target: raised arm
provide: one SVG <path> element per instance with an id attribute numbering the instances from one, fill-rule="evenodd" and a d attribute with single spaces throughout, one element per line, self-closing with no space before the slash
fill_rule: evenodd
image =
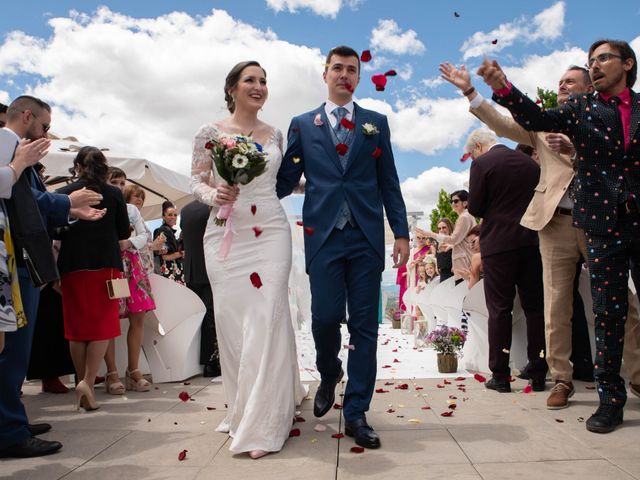
<path id="1" fill-rule="evenodd" d="M 477 72 L 483 79 L 494 91 L 493 100 L 508 109 L 512 114 L 515 121 L 528 131 L 543 131 L 564 133 L 571 137 L 572 128 L 575 123 L 575 105 L 571 101 L 559 108 L 543 110 L 533 101 L 521 92 L 507 80 L 506 76 L 497 62 L 485 60 Z"/>

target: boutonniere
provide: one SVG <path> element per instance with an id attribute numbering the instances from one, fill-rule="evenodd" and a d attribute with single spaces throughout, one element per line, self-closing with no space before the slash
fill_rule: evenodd
<path id="1" fill-rule="evenodd" d="M 376 125 L 371 123 L 366 123 L 364 124 L 363 125 L 363 130 L 362 130 L 364 135 L 371 136 L 375 135 L 379 133 L 379 131 Z"/>
<path id="2" fill-rule="evenodd" d="M 325 123 L 322 120 L 321 115 L 319 112 L 315 117 L 313 122 L 315 126 L 321 126 Z"/>

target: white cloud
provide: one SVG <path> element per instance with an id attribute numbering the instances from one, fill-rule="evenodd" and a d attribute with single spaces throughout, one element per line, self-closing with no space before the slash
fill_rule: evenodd
<path id="1" fill-rule="evenodd" d="M 17 32 L 10 33 L 0 47 L 0 70 L 4 81 L 8 74 L 40 75 L 27 91 L 53 104 L 53 131 L 61 136 L 74 135 L 82 141 L 145 157 L 182 173 L 190 172 L 191 144 L 194 134 L 202 124 L 226 116 L 223 92 L 224 79 L 232 66 L 241 60 L 256 59 L 267 69 L 270 95 L 261 118 L 286 132 L 291 118 L 320 104 L 326 97 L 326 86 L 322 80 L 323 54 L 318 50 L 281 41 L 270 31 L 259 30 L 233 18 L 224 11 L 214 9 L 209 16 L 194 18 L 184 13 L 173 13 L 155 18 L 136 19 L 102 8 L 90 16 L 72 13 L 70 17 L 50 19 L 53 34 L 47 41 Z"/>
<path id="2" fill-rule="evenodd" d="M 423 78 L 420 82 L 422 85 L 428 88 L 435 88 L 440 86 L 441 85 L 446 83 L 446 81 L 440 76 L 424 79 Z"/>
<path id="3" fill-rule="evenodd" d="M 0 103 L 6 104 L 7 106 L 10 101 L 10 97 L 8 92 L 3 90 L 0 90 Z"/>
<path id="4" fill-rule="evenodd" d="M 476 119 L 468 110 L 468 101 L 463 98 L 450 99 L 416 98 L 409 103 L 398 102 L 393 106 L 385 101 L 371 98 L 360 99 L 358 104 L 387 115 L 391 131 L 392 141 L 397 148 L 404 150 L 414 150 L 429 155 L 446 148 L 460 146 L 466 135 L 476 123 Z"/>
<path id="5" fill-rule="evenodd" d="M 564 27 L 565 5 L 561 0 L 532 18 L 523 16 L 511 22 L 500 25 L 495 29 L 487 33 L 483 32 L 476 32 L 464 42 L 460 50 L 463 54 L 464 60 L 500 51 L 512 45 L 517 41 L 528 43 L 540 40 L 553 40 L 560 36 Z M 493 40 L 497 40 L 496 45 L 492 44 Z"/>
<path id="6" fill-rule="evenodd" d="M 469 176 L 469 170 L 458 172 L 453 171 L 445 167 L 433 167 L 424 171 L 416 177 L 410 177 L 401 183 L 401 189 L 408 211 L 423 211 L 427 220 L 433 208 L 435 208 L 438 200 L 438 195 L 441 189 L 450 192 L 465 188 L 465 182 L 468 182 Z"/>
<path id="7" fill-rule="evenodd" d="M 426 49 L 424 44 L 419 40 L 416 32 L 411 29 L 403 32 L 395 21 L 391 19 L 380 19 L 376 28 L 371 31 L 370 46 L 377 51 L 387 51 L 396 54 L 406 54 L 415 55 L 423 53 Z"/>
<path id="8" fill-rule="evenodd" d="M 291 13 L 295 13 L 303 9 L 307 9 L 318 15 L 335 18 L 344 5 L 354 8 L 359 4 L 361 0 L 265 0 L 268 6 L 277 12 L 280 12 L 285 10 Z"/>
<path id="9" fill-rule="evenodd" d="M 404 64 L 403 66 L 396 68 L 396 72 L 401 79 L 406 81 L 410 80 L 413 74 L 413 67 L 409 64 Z"/>
<path id="10" fill-rule="evenodd" d="M 375 54 L 377 55 L 372 55 L 371 61 L 362 63 L 362 67 L 363 71 L 380 71 L 391 64 L 391 60 L 384 56 Z"/>

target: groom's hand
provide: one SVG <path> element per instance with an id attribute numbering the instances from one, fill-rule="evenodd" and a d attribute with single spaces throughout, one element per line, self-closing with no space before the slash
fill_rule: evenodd
<path id="1" fill-rule="evenodd" d="M 394 243 L 393 250 L 393 254 L 394 268 L 396 268 L 407 263 L 409 256 L 409 240 L 406 238 L 397 238 Z"/>

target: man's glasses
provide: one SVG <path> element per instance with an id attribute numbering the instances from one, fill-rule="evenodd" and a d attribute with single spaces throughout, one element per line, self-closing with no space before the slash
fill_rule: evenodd
<path id="1" fill-rule="evenodd" d="M 589 59 L 587 64 L 584 65 L 588 68 L 592 68 L 596 61 L 600 65 L 607 62 L 613 58 L 618 58 L 622 60 L 624 58 L 621 56 L 610 52 L 606 52 L 598 55 Z"/>
<path id="2" fill-rule="evenodd" d="M 44 134 L 48 132 L 50 128 L 50 124 L 42 123 L 41 123 L 43 130 Z M 30 110 L 26 110 L 21 113 L 23 113 L 26 111 L 30 111 L 33 116 L 33 117 L 37 119 L 38 117 L 34 112 Z"/>

